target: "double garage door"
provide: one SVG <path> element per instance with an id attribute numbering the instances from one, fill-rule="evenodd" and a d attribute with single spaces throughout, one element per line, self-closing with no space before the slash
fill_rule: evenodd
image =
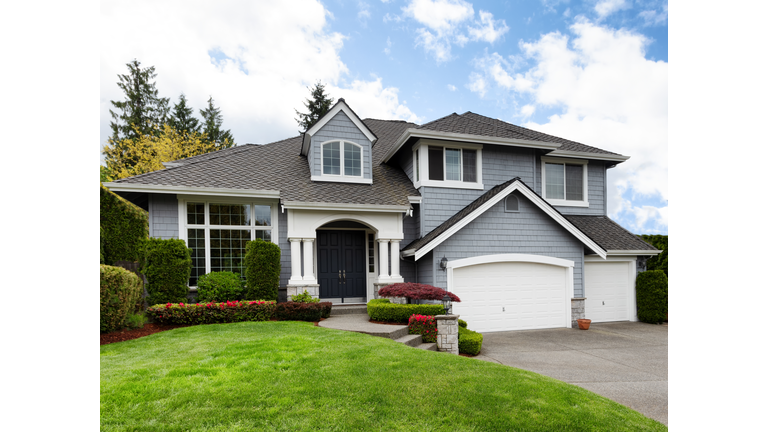
<path id="1" fill-rule="evenodd" d="M 478 332 L 565 327 L 570 327 L 570 302 L 573 286 L 569 283 L 572 273 L 568 267 L 532 262 L 503 262 L 499 261 L 459 267 L 451 269 L 452 275 L 451 291 L 460 297 L 461 301 L 453 304 L 453 311 L 470 324 L 471 329 Z"/>
<path id="2" fill-rule="evenodd" d="M 481 332 L 571 327 L 572 262 L 546 257 L 533 257 L 541 262 L 509 261 L 484 262 L 476 258 L 479 263 L 473 264 L 471 260 L 460 260 L 449 264 L 449 289 L 461 298 L 461 302 L 454 303 L 453 311 L 470 324 L 470 329 Z M 585 262 L 585 316 L 595 322 L 624 321 L 630 319 L 628 312 L 634 305 L 634 294 L 631 274 L 633 262 L 602 262 Z"/>

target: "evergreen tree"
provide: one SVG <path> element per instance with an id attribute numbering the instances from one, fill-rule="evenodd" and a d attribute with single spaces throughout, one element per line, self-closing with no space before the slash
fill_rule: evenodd
<path id="1" fill-rule="evenodd" d="M 200 133 L 200 123 L 198 119 L 193 116 L 194 111 L 191 107 L 187 106 L 187 100 L 183 92 L 179 97 L 179 102 L 174 105 L 172 116 L 168 120 L 168 124 L 183 135 L 188 135 L 192 132 Z"/>
<path id="2" fill-rule="evenodd" d="M 334 102 L 334 99 L 329 97 L 325 92 L 325 87 L 319 80 L 312 89 L 309 89 L 311 94 L 312 99 L 306 99 L 304 103 L 305 107 L 309 110 L 309 113 L 302 113 L 296 110 L 296 114 L 300 117 L 295 119 L 302 130 L 299 131 L 300 134 L 306 131 L 314 125 L 323 115 L 329 111 Z"/>
<path id="3" fill-rule="evenodd" d="M 229 148 L 235 146 L 236 144 L 230 130 L 222 131 L 221 127 L 223 122 L 223 117 L 219 108 L 214 105 L 212 97 L 209 97 L 208 104 L 208 108 L 199 110 L 203 119 L 204 127 L 203 132 L 206 136 L 206 140 L 212 143 L 218 148 Z"/>
<path id="4" fill-rule="evenodd" d="M 154 67 L 141 68 L 140 62 L 135 59 L 127 65 L 129 74 L 119 74 L 118 86 L 125 94 L 125 101 L 110 101 L 118 111 L 109 110 L 113 119 L 111 123 L 112 133 L 111 142 L 116 143 L 126 138 L 134 139 L 141 135 L 154 133 L 163 124 L 168 112 L 168 98 L 159 98 L 154 79 L 156 75 Z"/>

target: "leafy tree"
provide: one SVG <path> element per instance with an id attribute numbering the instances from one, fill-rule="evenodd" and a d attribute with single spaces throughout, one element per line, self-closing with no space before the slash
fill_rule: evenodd
<path id="1" fill-rule="evenodd" d="M 163 169 L 162 163 L 177 160 L 218 150 L 225 147 L 206 140 L 204 135 L 193 131 L 186 135 L 165 124 L 159 131 L 154 133 L 142 134 L 136 139 L 127 138 L 118 142 L 119 146 L 111 143 L 104 148 L 105 158 L 108 169 L 114 180 Z"/>
<path id="2" fill-rule="evenodd" d="M 662 253 L 649 259 L 646 263 L 646 270 L 662 270 L 668 278 L 668 235 L 640 235 L 639 237 L 646 242 L 651 244 L 656 248 L 663 251 Z"/>
<path id="3" fill-rule="evenodd" d="M 222 131 L 221 127 L 223 122 L 223 117 L 219 108 L 214 105 L 212 97 L 209 97 L 208 104 L 208 108 L 199 110 L 203 119 L 204 127 L 203 131 L 206 140 L 220 148 L 229 148 L 235 146 L 236 144 L 230 130 Z"/>
<path id="4" fill-rule="evenodd" d="M 173 113 L 168 120 L 168 124 L 183 135 L 187 135 L 192 132 L 200 133 L 201 126 L 199 120 L 193 116 L 194 111 L 191 107 L 187 106 L 187 100 L 183 92 L 179 97 L 179 102 L 173 106 Z"/>
<path id="5" fill-rule="evenodd" d="M 319 80 L 312 89 L 309 89 L 311 94 L 311 99 L 306 99 L 304 103 L 309 112 L 307 113 L 302 113 L 297 110 L 294 110 L 299 117 L 295 119 L 302 130 L 299 131 L 300 134 L 312 127 L 323 115 L 329 111 L 334 102 L 334 99 L 329 97 L 325 92 L 325 87 Z"/>
<path id="6" fill-rule="evenodd" d="M 116 143 L 125 138 L 137 138 L 141 135 L 153 133 L 155 125 L 164 125 L 168 112 L 169 98 L 159 98 L 154 79 L 156 75 L 154 66 L 141 69 L 140 62 L 135 59 L 131 62 L 126 64 L 129 70 L 129 74 L 119 74 L 118 86 L 125 94 L 125 101 L 111 101 L 112 105 L 120 112 L 110 111 L 113 120 L 111 124 L 112 132 L 111 143 Z"/>
<path id="7" fill-rule="evenodd" d="M 106 182 L 110 182 L 114 179 L 111 172 L 106 166 L 100 165 L 100 182 L 102 183 Z"/>

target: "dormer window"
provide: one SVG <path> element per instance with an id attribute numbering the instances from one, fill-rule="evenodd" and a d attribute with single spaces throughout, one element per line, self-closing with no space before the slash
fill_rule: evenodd
<path id="1" fill-rule="evenodd" d="M 371 179 L 363 178 L 363 154 L 364 150 L 362 146 L 354 142 L 342 140 L 335 140 L 326 142 L 320 144 L 321 152 L 321 176 L 312 176 L 312 181 L 349 182 L 371 184 Z"/>

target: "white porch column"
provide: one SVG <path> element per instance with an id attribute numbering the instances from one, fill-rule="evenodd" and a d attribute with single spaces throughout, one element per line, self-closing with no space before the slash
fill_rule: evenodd
<path id="1" fill-rule="evenodd" d="M 400 252 L 399 246 L 400 242 L 399 240 L 390 240 L 391 256 L 391 278 L 400 278 L 399 268 Z"/>
<path id="2" fill-rule="evenodd" d="M 300 246 L 301 238 L 290 238 L 291 254 L 291 276 L 288 283 L 293 285 L 302 281 L 301 270 L 301 261 Z"/>
<path id="3" fill-rule="evenodd" d="M 379 252 L 380 262 L 379 268 L 380 272 L 379 275 L 379 279 L 389 279 L 388 260 L 388 248 L 389 240 L 379 239 Z"/>
<path id="4" fill-rule="evenodd" d="M 313 284 L 315 280 L 314 269 L 314 262 L 313 257 L 314 249 L 313 245 L 314 239 L 309 238 L 304 238 L 303 242 L 304 274 L 303 279 L 305 282 L 310 280 Z"/>

